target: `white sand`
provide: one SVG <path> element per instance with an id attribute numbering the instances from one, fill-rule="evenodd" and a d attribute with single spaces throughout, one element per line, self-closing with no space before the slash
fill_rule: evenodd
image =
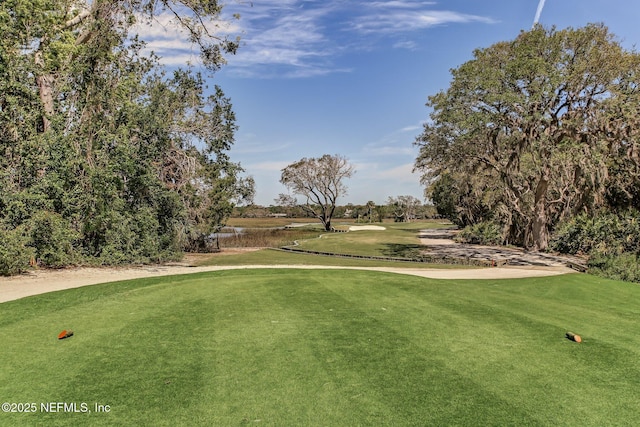
<path id="1" fill-rule="evenodd" d="M 366 225 L 362 226 L 351 226 L 349 227 L 349 231 L 354 231 L 373 230 L 386 230 L 386 227 L 381 226 L 369 225 Z"/>

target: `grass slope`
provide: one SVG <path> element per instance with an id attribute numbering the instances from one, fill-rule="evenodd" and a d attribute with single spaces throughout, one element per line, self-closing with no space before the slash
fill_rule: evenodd
<path id="1" fill-rule="evenodd" d="M 424 247 L 420 243 L 418 236 L 420 229 L 443 227 L 443 225 L 433 222 L 418 222 L 414 223 L 399 223 L 383 224 L 387 229 L 371 231 L 364 230 L 345 233 L 325 233 L 319 238 L 303 240 L 299 241 L 299 248 L 307 250 L 358 255 L 394 257 L 414 258 L 419 256 Z"/>
<path id="2" fill-rule="evenodd" d="M 481 281 L 448 281 L 362 271 L 244 270 L 158 278 L 106 284 L 53 293 L 1 304 L 0 397 L 7 402 L 82 402 L 110 405 L 110 413 L 0 413 L 0 425 L 274 425 L 352 426 L 365 425 L 637 425 L 640 421 L 640 331 L 638 326 L 640 286 L 578 274 L 534 279 Z M 76 335 L 60 342 L 55 338 L 62 328 L 73 328 Z M 579 345 L 563 338 L 567 330 L 581 334 L 584 341 Z"/>
<path id="3" fill-rule="evenodd" d="M 369 260 L 365 259 L 347 258 L 343 258 L 331 256 L 323 256 L 301 253 L 287 252 L 274 249 L 262 249 L 256 251 L 238 254 L 212 254 L 202 256 L 199 261 L 194 263 L 196 266 L 251 265 L 308 265 L 366 267 L 425 268 L 452 269 L 479 268 L 480 267 L 451 264 L 442 264 L 394 261 Z"/>

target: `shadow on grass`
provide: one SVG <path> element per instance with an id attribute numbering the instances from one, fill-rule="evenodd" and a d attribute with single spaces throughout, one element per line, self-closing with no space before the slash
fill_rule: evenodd
<path id="1" fill-rule="evenodd" d="M 420 256 L 420 252 L 424 247 L 418 244 L 408 244 L 386 243 L 384 247 L 381 252 L 385 256 L 392 257 L 413 258 L 417 258 Z"/>

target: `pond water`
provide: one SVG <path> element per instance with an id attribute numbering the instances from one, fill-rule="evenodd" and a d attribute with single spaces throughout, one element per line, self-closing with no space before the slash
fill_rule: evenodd
<path id="1" fill-rule="evenodd" d="M 212 238 L 218 237 L 219 238 L 224 238 L 233 237 L 244 234 L 249 230 L 260 230 L 262 231 L 267 230 L 271 230 L 284 229 L 288 227 L 263 227 L 257 228 L 235 227 L 223 227 L 219 233 L 213 233 L 209 236 Z"/>
<path id="2" fill-rule="evenodd" d="M 216 233 L 213 233 L 209 236 L 212 238 L 226 238 L 244 234 L 245 228 L 241 227 L 223 227 L 220 232 Z"/>

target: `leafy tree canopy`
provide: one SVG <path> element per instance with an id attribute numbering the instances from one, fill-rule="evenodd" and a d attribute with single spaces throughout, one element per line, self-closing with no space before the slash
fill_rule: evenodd
<path id="1" fill-rule="evenodd" d="M 503 226 L 505 240 L 539 250 L 548 247 L 549 234 L 560 220 L 580 212 L 592 212 L 608 204 L 620 208 L 634 204 L 640 179 L 640 84 L 640 54 L 624 50 L 604 25 L 591 25 L 577 29 L 546 29 L 539 25 L 530 31 L 522 32 L 515 40 L 476 50 L 473 59 L 452 71 L 453 79 L 448 89 L 430 97 L 427 105 L 433 111 L 416 143 L 421 148 L 415 167 L 424 173 L 423 177 L 441 210 L 461 223 L 476 223 L 492 219 Z M 448 198 L 442 191 L 447 189 L 453 190 Z"/>
<path id="2" fill-rule="evenodd" d="M 41 264 L 57 266 L 93 260 L 102 263 L 147 262 L 177 257 L 182 249 L 202 246 L 208 234 L 222 224 L 236 202 L 252 198 L 253 180 L 239 177 L 243 169 L 228 158 L 236 127 L 231 103 L 219 86 L 208 90 L 201 75 L 190 68 L 167 73 L 154 55 L 145 54 L 145 44 L 133 33 L 135 23 L 153 19 L 166 12 L 187 32 L 190 41 L 199 47 L 204 65 L 212 72 L 224 64 L 224 54 L 234 53 L 238 42 L 217 36 L 214 25 L 222 7 L 217 1 L 141 0 L 6 0 L 0 6 L 0 126 L 0 234 L 11 237 L 11 253 L 31 253 Z M 24 268 L 24 262 L 11 264 L 11 272 Z"/>
<path id="3" fill-rule="evenodd" d="M 331 221 L 335 211 L 337 198 L 347 194 L 347 188 L 343 181 L 355 174 L 355 168 L 343 156 L 326 154 L 318 158 L 304 158 L 287 166 L 282 171 L 280 182 L 295 194 L 303 196 L 305 200 L 304 206 L 308 213 L 320 220 L 327 231 L 331 229 Z M 281 195 L 280 200 L 286 200 L 287 196 Z"/>

